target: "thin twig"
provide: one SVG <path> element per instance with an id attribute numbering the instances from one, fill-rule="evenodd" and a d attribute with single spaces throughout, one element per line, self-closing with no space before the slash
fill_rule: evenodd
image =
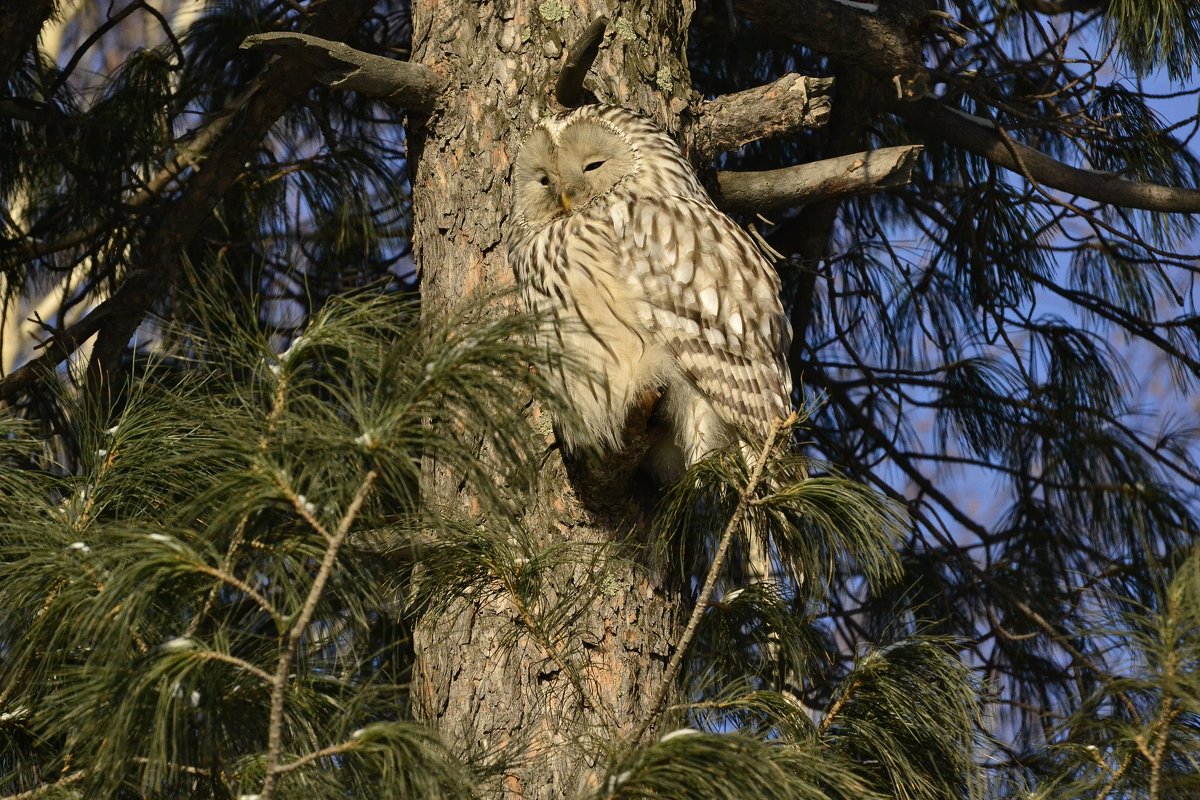
<path id="1" fill-rule="evenodd" d="M 280 369 L 272 401 L 272 406 L 267 416 L 265 432 L 260 436 L 258 443 L 258 452 L 260 456 L 265 455 L 278 424 L 278 420 L 286 405 L 287 373 L 286 369 Z M 239 549 L 243 543 L 250 516 L 248 511 L 239 520 L 224 559 L 223 572 L 232 576 Z M 185 636 L 190 637 L 194 634 L 200 623 L 211 610 L 216 601 L 221 586 L 224 582 L 222 577 L 212 585 L 200 612 L 193 617 Z M 281 618 L 269 603 L 259 602 L 260 606 L 269 612 L 281 633 L 283 628 Z"/>
<path id="2" fill-rule="evenodd" d="M 225 556 L 222 571 L 226 574 L 232 574 L 235 563 L 237 551 L 243 541 L 250 514 L 249 512 L 242 515 L 235 529 L 230 546 Z M 201 610 L 192 619 L 184 635 L 189 638 L 193 636 L 204 618 L 210 613 L 216 602 L 223 580 L 219 579 L 212 584 Z M 280 620 L 271 609 L 272 614 L 278 626 Z"/>
<path id="3" fill-rule="evenodd" d="M 310 503 L 283 480 L 277 480 L 278 487 L 304 521 L 324 538 L 328 542 L 332 543 L 334 536 L 315 516 L 309 507 Z"/>
<path id="4" fill-rule="evenodd" d="M 278 627 L 282 632 L 283 626 L 282 616 L 278 612 L 263 595 L 243 581 L 217 568 L 202 563 L 192 565 L 196 571 L 214 578 L 218 581 L 218 586 L 222 583 L 238 590 L 249 597 L 261 608 L 272 617 Z"/>
<path id="5" fill-rule="evenodd" d="M 1093 756 L 1101 766 L 1110 772 L 1110 778 L 1094 800 L 1106 800 L 1112 791 L 1116 784 L 1124 774 L 1132 762 L 1133 758 L 1133 753 L 1127 754 L 1115 771 L 1102 759 L 1097 751 L 1093 751 Z"/>
<path id="6" fill-rule="evenodd" d="M 234 656 L 214 650 L 195 650 L 193 655 L 200 660 L 210 660 L 228 664 L 243 670 L 261 679 L 268 684 L 273 684 L 275 676 L 249 662 Z"/>
<path id="7" fill-rule="evenodd" d="M 53 97 L 65 84 L 81 60 L 96 42 L 134 12 L 143 7 L 143 2 L 139 1 L 132 3 L 114 15 L 110 12 L 106 20 L 99 25 L 80 45 L 73 54 L 50 88 L 45 94 L 46 98 Z"/>
<path id="8" fill-rule="evenodd" d="M 339 550 L 372 488 L 379 473 L 372 469 L 367 473 L 347 509 L 336 531 L 330 539 L 320 567 L 303 605 L 290 630 L 272 681 L 272 701 L 269 727 L 266 771 L 260 800 L 271 800 L 277 783 L 282 746 L 283 717 L 289 673 L 301 639 L 314 614 L 324 588 L 332 573 Z"/>
<path id="9" fill-rule="evenodd" d="M 779 438 L 779 432 L 793 425 L 798 417 L 793 411 L 789 416 L 775 423 L 769 433 L 746 485 L 740 488 L 737 505 L 724 530 L 689 620 L 677 645 L 645 717 L 632 741 L 640 741 L 659 712 L 681 668 L 683 659 L 709 603 L 718 576 L 723 566 L 728 549 L 734 536 L 751 505 L 752 497 L 761 483 L 766 464 Z"/>
<path id="10" fill-rule="evenodd" d="M 327 747 L 300 757 L 293 761 L 278 766 L 275 770 L 276 774 L 283 774 L 302 767 L 321 758 L 342 754 L 354 750 L 359 745 L 354 741 L 348 741 Z"/>
<path id="11" fill-rule="evenodd" d="M 79 770 L 56 781 L 45 783 L 32 789 L 12 795 L 3 796 L 0 800 L 31 800 L 57 789 L 65 787 L 79 782 L 87 776 L 87 770 Z"/>

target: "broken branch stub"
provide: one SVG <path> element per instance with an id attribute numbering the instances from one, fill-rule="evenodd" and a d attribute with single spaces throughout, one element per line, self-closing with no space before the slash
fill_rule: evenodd
<path id="1" fill-rule="evenodd" d="M 567 59 L 561 70 L 555 86 L 554 95 L 557 102 L 566 108 L 574 108 L 580 106 L 584 93 L 584 83 L 587 74 L 596 57 L 608 23 L 607 17 L 601 16 L 591 23 L 569 50 Z"/>
<path id="2" fill-rule="evenodd" d="M 822 200 L 879 191 L 906 185 L 912 181 L 913 172 L 923 147 L 918 144 L 885 148 L 762 172 L 718 172 L 716 176 L 718 187 L 714 200 L 724 211 L 752 213 L 803 205 Z"/>

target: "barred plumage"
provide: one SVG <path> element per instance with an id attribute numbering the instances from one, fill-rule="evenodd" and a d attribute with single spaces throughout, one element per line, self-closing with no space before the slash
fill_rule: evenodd
<path id="1" fill-rule="evenodd" d="M 775 420 L 790 411 L 790 376 L 784 359 L 791 332 L 779 299 L 779 278 L 745 231 L 715 207 L 674 142 L 649 120 L 616 106 L 586 106 L 539 123 L 521 148 L 514 171 L 513 225 L 508 254 L 526 307 L 552 320 L 542 337 L 588 368 L 558 372 L 576 424 L 561 426 L 568 448 L 611 448 L 619 445 L 627 415 L 649 389 L 664 389 L 662 409 L 671 431 L 650 455 L 655 468 L 668 480 L 709 451 L 738 438 L 763 437 Z"/>

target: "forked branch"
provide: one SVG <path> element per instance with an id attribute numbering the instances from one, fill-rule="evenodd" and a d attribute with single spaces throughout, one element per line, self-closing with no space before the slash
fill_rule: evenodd
<path id="1" fill-rule="evenodd" d="M 283 719 L 289 675 L 302 638 L 311 621 L 325 587 L 332 574 L 340 548 L 354 524 L 363 505 L 375 484 L 379 473 L 372 469 L 365 476 L 327 545 L 323 559 L 302 607 L 293 621 L 280 655 L 276 671 L 272 678 L 272 691 L 266 772 L 260 798 L 269 800 L 274 794 L 281 769 Z"/>

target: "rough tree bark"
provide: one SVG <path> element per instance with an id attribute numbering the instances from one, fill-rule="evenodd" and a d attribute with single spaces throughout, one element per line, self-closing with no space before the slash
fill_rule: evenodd
<path id="1" fill-rule="evenodd" d="M 504 249 L 510 165 L 522 138 L 537 118 L 552 111 L 551 96 L 563 53 L 595 17 L 606 14 L 612 21 L 587 85 L 602 100 L 619 102 L 675 129 L 693 98 L 685 58 L 686 32 L 693 4 L 676 0 L 652 0 L 638 4 L 592 1 L 572 4 L 527 0 L 480 2 L 414 2 L 412 59 L 445 76 L 452 87 L 423 125 L 410 132 L 414 217 L 414 255 L 421 271 L 424 307 L 432 314 L 474 291 L 507 286 L 512 280 Z M 649 569 L 618 567 L 566 641 L 552 643 L 555 653 L 520 628 L 522 612 L 510 603 L 464 598 L 448 614 L 422 620 L 417 630 L 413 701 L 416 714 L 434 726 L 447 741 L 468 751 L 515 747 L 521 758 L 505 778 L 504 796 L 556 800 L 598 783 L 596 751 L 589 747 L 588 730 L 602 727 L 630 736 L 650 712 L 648 707 L 672 651 L 670 636 L 682 609 L 682 599 Z M 596 498 L 586 505 L 575 492 L 557 452 L 546 460 L 542 485 L 527 523 L 544 540 L 611 543 L 629 532 L 622 498 Z M 579 591 L 583 567 L 561 577 L 561 592 Z M 515 624 L 521 632 L 513 643 L 510 635 Z"/>

